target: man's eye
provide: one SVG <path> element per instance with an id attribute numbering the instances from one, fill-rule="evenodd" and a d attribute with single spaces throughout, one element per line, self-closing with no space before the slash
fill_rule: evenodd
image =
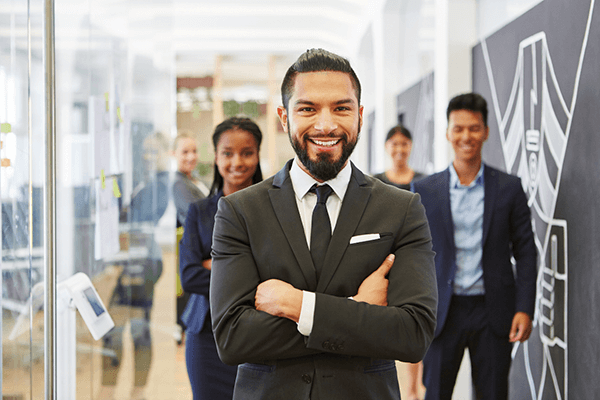
<path id="1" fill-rule="evenodd" d="M 336 108 L 336 110 L 341 111 L 346 111 L 350 110 L 350 108 L 346 106 L 340 106 Z"/>
<path id="2" fill-rule="evenodd" d="M 310 112 L 314 111 L 314 108 L 310 107 L 304 107 L 299 109 L 300 112 Z"/>

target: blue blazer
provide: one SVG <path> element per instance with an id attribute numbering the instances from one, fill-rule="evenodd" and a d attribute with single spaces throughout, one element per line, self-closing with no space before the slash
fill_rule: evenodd
<path id="1" fill-rule="evenodd" d="M 209 289 L 211 272 L 202 266 L 203 261 L 211 258 L 212 237 L 218 201 L 222 196 L 222 191 L 215 195 L 195 202 L 191 204 L 185 221 L 184 232 L 179 248 L 180 272 L 181 284 L 185 292 L 192 293 L 181 318 L 186 325 L 188 331 L 192 333 L 199 333 L 202 329 L 207 320 L 210 328 L 209 305 Z"/>
<path id="2" fill-rule="evenodd" d="M 537 253 L 532 228 L 530 211 L 520 178 L 484 165 L 484 191 L 483 246 L 482 261 L 485 295 L 485 305 L 489 324 L 495 333 L 502 336 L 508 336 L 515 312 L 525 312 L 533 319 L 536 291 L 537 263 Z M 450 173 L 448 169 L 414 183 L 413 189 L 421 195 L 422 202 L 425 207 L 433 242 L 438 290 L 437 326 L 435 334 L 436 338 L 443 329 L 448 312 L 453 291 L 453 282 L 457 267 L 453 223 L 450 204 Z M 511 261 L 512 256 L 516 261 L 515 274 Z"/>

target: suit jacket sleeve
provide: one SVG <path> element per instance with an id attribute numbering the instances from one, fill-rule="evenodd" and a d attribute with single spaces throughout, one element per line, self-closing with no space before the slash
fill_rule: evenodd
<path id="1" fill-rule="evenodd" d="M 516 262 L 516 269 L 515 296 L 516 302 L 515 306 L 516 312 L 526 312 L 533 320 L 534 314 L 536 289 L 537 269 L 537 252 L 533 235 L 530 209 L 527 203 L 527 199 L 519 179 L 516 179 L 514 201 L 510 218 L 510 231 L 513 256 Z"/>
<path id="2" fill-rule="evenodd" d="M 260 363 L 269 360 L 290 358 L 313 354 L 319 352 L 307 348 L 302 335 L 298 332 L 296 323 L 290 320 L 276 317 L 255 309 L 255 300 L 256 288 L 263 280 L 259 273 L 251 247 L 251 240 L 245 225 L 244 218 L 231 204 L 228 197 L 224 197 L 219 201 L 213 238 L 213 264 L 210 288 L 210 303 L 214 334 L 220 358 L 224 363 L 233 365 L 248 362 Z M 262 229 L 263 236 L 269 234 Z M 275 254 L 278 249 L 271 249 Z"/>
<path id="3" fill-rule="evenodd" d="M 209 244 L 212 236 L 212 224 L 206 227 L 201 224 L 205 220 L 209 221 L 213 217 L 212 215 L 201 218 L 198 203 L 193 203 L 190 207 L 179 249 L 180 273 L 181 283 L 184 290 L 189 293 L 201 294 L 208 298 L 209 296 L 210 272 L 202 266 L 202 261 L 210 258 L 210 248 L 207 244 Z M 205 235 L 209 235 L 208 239 Z"/>
<path id="4" fill-rule="evenodd" d="M 428 223 L 418 195 L 411 194 L 400 229 L 395 235 L 392 251 L 396 256 L 394 265 L 389 274 L 388 307 L 378 306 L 321 293 L 317 293 L 313 328 L 307 344 L 309 348 L 323 348 L 325 343 L 333 343 L 332 350 L 337 353 L 412 362 L 420 361 L 424 356 L 433 338 L 435 329 L 437 298 L 437 289 L 435 276 L 434 257 Z"/>

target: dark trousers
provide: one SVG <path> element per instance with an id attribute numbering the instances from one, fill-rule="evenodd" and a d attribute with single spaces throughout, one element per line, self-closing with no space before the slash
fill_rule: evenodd
<path id="1" fill-rule="evenodd" d="M 427 389 L 426 394 L 426 400 L 450 400 L 464 353 L 466 347 L 469 351 L 472 368 L 472 376 L 476 399 L 494 400 L 499 399 L 506 400 L 508 396 L 508 376 L 510 367 L 512 345 L 508 339 L 508 335 L 501 337 L 495 334 L 488 325 L 484 300 L 484 296 L 453 296 L 446 321 L 443 329 L 439 336 L 434 339 L 424 359 L 424 383 Z"/>
<path id="2" fill-rule="evenodd" d="M 204 329 L 199 333 L 186 332 L 186 365 L 192 389 L 194 400 L 232 400 L 234 388 L 237 370 L 237 366 L 230 366 L 223 363 L 218 356 L 217 350 L 212 331 L 210 329 L 210 321 L 207 322 L 208 329 Z"/>

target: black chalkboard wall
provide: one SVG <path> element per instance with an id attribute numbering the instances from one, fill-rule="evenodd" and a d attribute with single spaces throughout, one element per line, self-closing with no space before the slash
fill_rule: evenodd
<path id="1" fill-rule="evenodd" d="M 600 249 L 600 98 L 600 10 L 593 0 L 546 0 L 478 44 L 473 50 L 473 89 L 488 99 L 490 136 L 484 148 L 484 159 L 487 163 L 521 176 L 531 205 L 533 224 L 540 257 L 539 263 L 538 288 L 534 331 L 528 343 L 515 347 L 510 380 L 510 399 L 598 399 L 600 395 Z"/>

